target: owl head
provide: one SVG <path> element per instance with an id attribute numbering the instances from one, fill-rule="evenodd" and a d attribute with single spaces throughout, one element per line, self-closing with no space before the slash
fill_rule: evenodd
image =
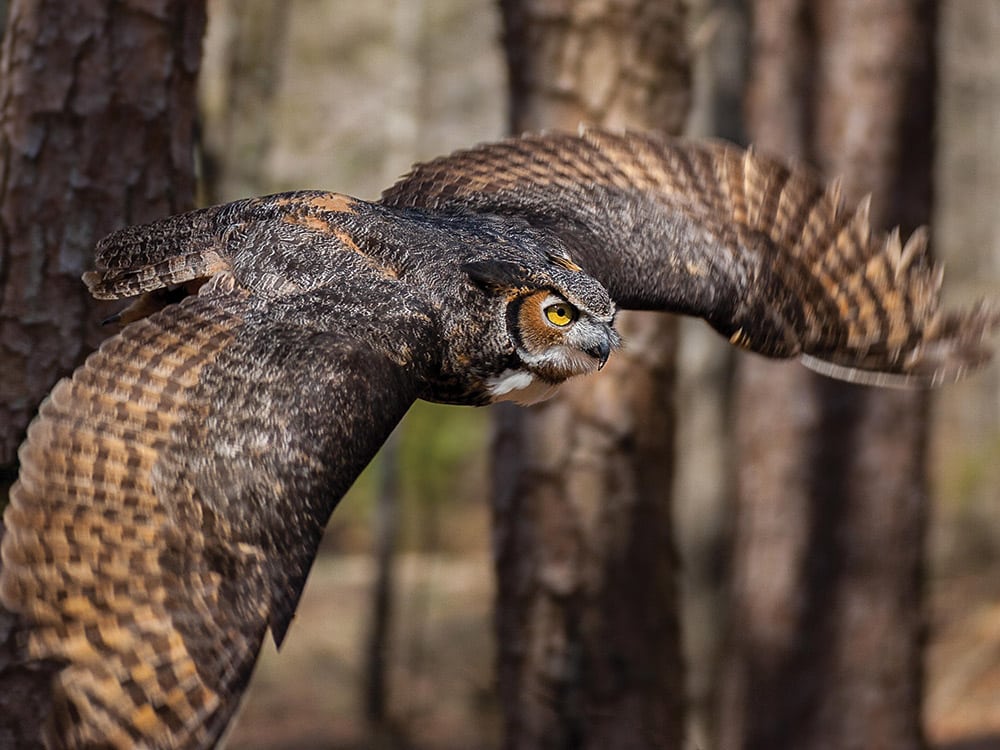
<path id="1" fill-rule="evenodd" d="M 620 345 L 620 337 L 613 328 L 614 306 L 606 290 L 564 255 L 551 252 L 546 254 L 545 263 L 530 267 L 512 260 L 492 259 L 467 263 L 462 267 L 474 284 L 496 298 L 503 309 L 506 336 L 514 354 L 512 365 L 489 377 L 484 384 L 492 401 L 510 400 L 524 404 L 534 403 L 550 396 L 561 383 L 572 376 L 590 373 L 602 368 L 612 351 Z"/>

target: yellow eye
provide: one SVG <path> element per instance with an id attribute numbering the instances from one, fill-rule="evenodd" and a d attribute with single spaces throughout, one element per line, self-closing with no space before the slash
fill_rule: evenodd
<path id="1" fill-rule="evenodd" d="M 576 309 L 567 303 L 557 303 L 547 306 L 544 310 L 545 315 L 549 322 L 560 327 L 565 327 L 574 321 L 577 317 L 577 313 Z"/>

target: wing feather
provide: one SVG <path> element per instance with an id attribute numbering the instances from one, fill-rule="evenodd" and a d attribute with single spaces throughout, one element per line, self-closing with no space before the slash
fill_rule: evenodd
<path id="1" fill-rule="evenodd" d="M 73 747 L 105 742 L 121 748 L 167 732 L 168 716 L 189 725 L 186 731 L 171 732 L 182 745 L 208 742 L 212 725 L 206 719 L 221 706 L 219 695 L 199 681 L 192 656 L 177 635 L 166 601 L 171 582 L 158 557 L 170 526 L 169 501 L 159 498 L 153 486 L 153 466 L 185 409 L 184 397 L 196 383 L 200 370 L 213 361 L 231 337 L 239 321 L 219 310 L 186 304 L 175 316 L 156 316 L 139 322 L 108 342 L 71 378 L 61 382 L 43 405 L 20 452 L 22 470 L 10 496 L 3 547 L 2 599 L 5 606 L 26 616 L 32 623 L 27 646 L 31 658 L 64 661 L 68 666 L 58 675 L 52 731 L 59 744 Z M 232 658 L 243 661 L 256 644 L 245 644 Z M 179 350 L 175 326 L 190 337 Z M 198 590 L 200 573 L 197 569 L 192 590 Z M 112 375 L 118 369 L 125 374 L 120 380 Z"/>
<path id="2" fill-rule="evenodd" d="M 279 642 L 286 631 L 329 512 L 417 395 L 419 368 L 403 366 L 363 343 L 286 321 L 279 310 L 261 316 L 244 293 L 218 294 L 207 291 L 126 327 L 51 392 L 20 451 L 22 468 L 5 515 L 0 593 L 3 605 L 25 618 L 27 658 L 65 664 L 55 677 L 49 741 L 59 747 L 210 747 L 218 740 L 237 706 L 268 626 Z M 321 310 L 322 299 L 307 303 Z"/>
<path id="3" fill-rule="evenodd" d="M 833 376 L 869 382 L 935 384 L 956 379 L 990 358 L 984 339 L 1000 324 L 1000 311 L 985 303 L 965 312 L 944 314 L 939 308 L 940 270 L 929 257 L 925 230 L 918 230 L 903 244 L 897 233 L 871 232 L 867 199 L 852 211 L 844 207 L 838 183 L 826 187 L 813 173 L 728 144 L 708 141 L 663 140 L 651 135 L 588 130 L 578 135 L 555 133 L 528 136 L 466 150 L 420 165 L 383 194 L 385 204 L 458 212 L 472 211 L 521 217 L 554 235 L 585 270 L 603 283 L 621 307 L 668 310 L 702 317 L 736 344 L 771 357 L 802 356 L 805 363 Z"/>

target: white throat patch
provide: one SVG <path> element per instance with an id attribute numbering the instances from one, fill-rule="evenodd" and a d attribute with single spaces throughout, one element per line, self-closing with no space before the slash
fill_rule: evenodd
<path id="1" fill-rule="evenodd" d="M 537 378 L 531 373 L 525 370 L 516 370 L 508 369 L 498 376 L 490 378 L 487 382 L 493 402 L 510 401 L 523 405 L 528 405 L 540 402 L 554 395 L 559 385 L 547 383 Z"/>

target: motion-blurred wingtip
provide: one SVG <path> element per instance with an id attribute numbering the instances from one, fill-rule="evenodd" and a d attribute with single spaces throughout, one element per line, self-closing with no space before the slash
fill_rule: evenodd
<path id="1" fill-rule="evenodd" d="M 961 380 L 984 367 L 993 358 L 993 348 L 988 340 L 1000 329 L 1000 306 L 994 302 L 983 300 L 967 310 L 945 313 L 934 322 L 933 329 L 925 331 L 927 337 L 906 352 L 894 357 L 889 361 L 861 361 L 854 363 L 830 361 L 814 355 L 804 354 L 799 358 L 806 367 L 826 376 L 845 381 L 865 385 L 900 388 L 934 388 Z"/>

